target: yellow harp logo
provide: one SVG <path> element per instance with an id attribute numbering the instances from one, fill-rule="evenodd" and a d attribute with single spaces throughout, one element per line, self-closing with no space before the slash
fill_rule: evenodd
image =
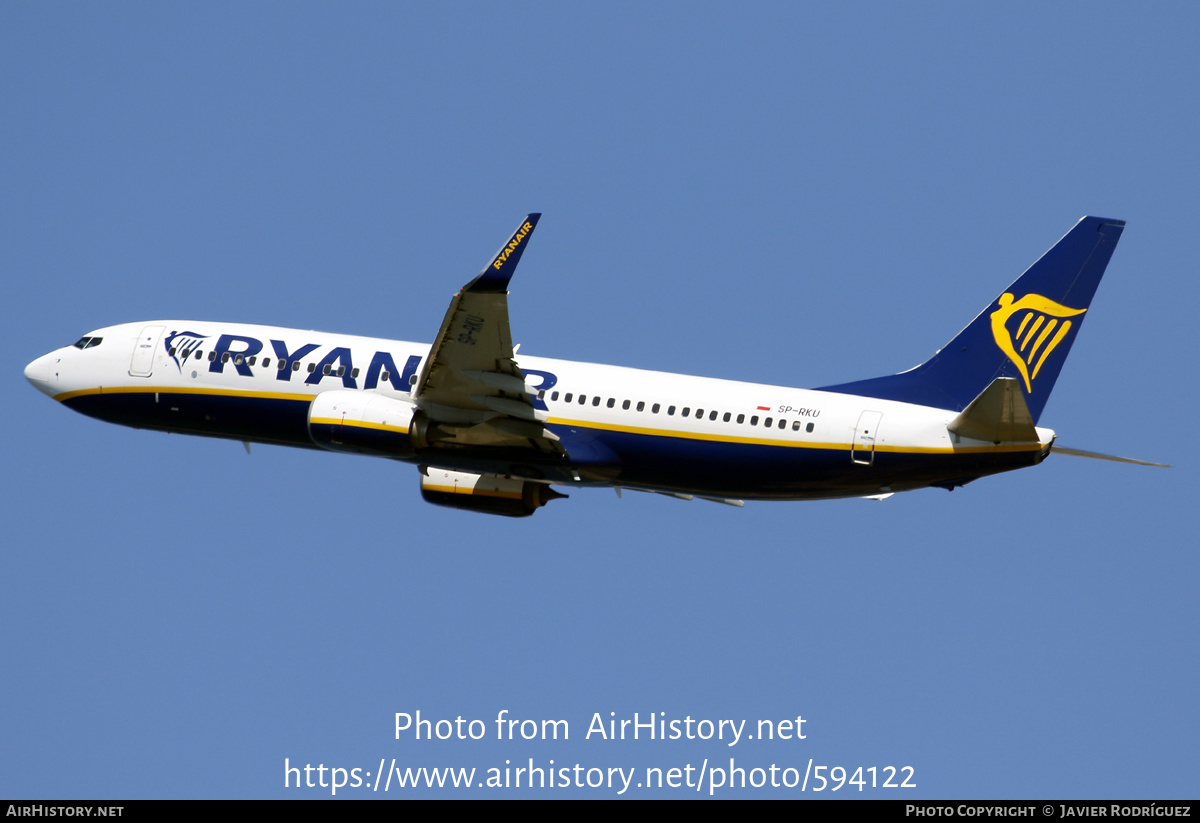
<path id="1" fill-rule="evenodd" d="M 990 315 L 993 335 L 997 345 L 1017 367 L 1023 378 L 1027 393 L 1032 393 L 1031 383 L 1037 376 L 1046 359 L 1065 337 L 1073 325 L 1067 318 L 1082 314 L 1087 309 L 1073 309 L 1036 294 L 1028 294 L 1016 301 L 1012 293 L 1005 293 L 999 299 L 999 308 Z M 1015 330 L 1009 330 L 1009 319 L 1024 312 Z"/>

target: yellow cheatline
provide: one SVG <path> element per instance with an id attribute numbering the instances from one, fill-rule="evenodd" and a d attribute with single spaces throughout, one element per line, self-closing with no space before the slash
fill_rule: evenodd
<path id="1" fill-rule="evenodd" d="M 587 421 L 550 418 L 547 423 L 619 432 L 684 439 L 752 445 L 762 445 L 789 448 L 848 451 L 854 446 L 850 443 L 827 443 L 823 442 L 791 441 L 689 432 L 672 430 L 599 424 Z M 1025 443 L 996 446 L 944 447 L 904 447 L 884 445 L 876 445 L 874 451 L 907 454 L 957 454 L 970 453 L 1035 451 L 1041 447 L 1038 443 Z"/>
<path id="2" fill-rule="evenodd" d="M 206 388 L 137 386 L 133 387 L 120 386 L 122 387 L 102 387 L 70 392 L 58 395 L 53 398 L 59 402 L 81 396 L 101 394 L 143 394 L 150 393 L 242 397 L 264 399 L 273 399 L 294 400 L 308 402 L 316 395 L 286 393 L 260 392 Z"/>
<path id="3" fill-rule="evenodd" d="M 352 427 L 401 433 L 407 433 L 410 427 L 404 426 L 394 426 L 386 424 L 357 421 L 348 421 L 337 418 L 312 418 L 310 422 L 314 424 L 319 424 Z"/>
<path id="4" fill-rule="evenodd" d="M 448 493 L 474 495 L 478 496 L 499 497 L 514 499 L 521 499 L 521 494 L 518 492 L 507 492 L 495 490 L 481 490 L 477 488 L 472 488 L 464 486 L 452 485 L 435 485 L 423 484 L 424 489 Z"/>
<path id="5" fill-rule="evenodd" d="M 763 438 L 753 438 L 737 436 L 682 431 L 665 429 L 602 424 L 590 421 L 553 418 L 549 418 L 547 422 L 552 424 L 636 434 L 718 442 L 725 442 L 754 445 L 766 445 L 793 448 L 840 449 L 849 450 L 850 444 L 836 444 L 787 441 Z"/>
<path id="6" fill-rule="evenodd" d="M 549 418 L 546 422 L 551 424 L 661 437 L 789 448 L 841 451 L 850 451 L 854 444 L 784 440 L 689 432 L 657 428 L 624 426 L 560 418 Z M 310 402 L 315 395 L 239 391 L 235 390 L 190 388 L 118 387 L 106 391 L 102 388 L 65 393 L 54 398 L 60 401 L 83 395 L 134 393 L 168 393 L 241 397 L 261 399 L 278 399 Z M 1034 451 L 1040 449 L 1040 443 L 1027 443 L 996 446 L 949 447 L 902 447 L 877 444 L 874 450 L 878 452 L 909 454 L 958 454 L 969 453 Z M 318 418 L 311 421 L 318 424 L 339 425 L 403 433 L 408 433 L 409 427 L 326 418 Z M 1064 328 L 1043 354 L 1043 359 L 1065 333 Z"/>
<path id="7" fill-rule="evenodd" d="M 875 451 L 880 452 L 911 454 L 956 454 L 979 453 L 1007 453 L 1029 451 L 1038 451 L 1042 446 L 1038 443 L 1021 443 L 1019 444 L 1007 444 L 987 446 L 931 447 L 895 447 L 883 445 L 876 446 Z"/>

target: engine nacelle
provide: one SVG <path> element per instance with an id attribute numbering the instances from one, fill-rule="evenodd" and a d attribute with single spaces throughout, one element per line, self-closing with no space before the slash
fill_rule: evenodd
<path id="1" fill-rule="evenodd" d="M 551 500 L 568 496 L 554 490 L 547 484 L 489 474 L 483 475 L 422 466 L 421 491 L 424 500 L 436 505 L 513 517 L 526 517 Z"/>
<path id="2" fill-rule="evenodd" d="M 309 434 L 314 443 L 324 448 L 340 452 L 396 458 L 412 457 L 413 447 L 409 432 L 415 407 L 411 402 L 396 399 L 372 392 L 341 390 L 330 390 L 318 394 L 310 404 L 308 423 Z"/>

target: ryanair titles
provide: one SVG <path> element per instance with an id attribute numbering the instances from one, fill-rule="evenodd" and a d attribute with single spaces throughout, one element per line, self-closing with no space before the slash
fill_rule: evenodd
<path id="1" fill-rule="evenodd" d="M 344 388 L 358 389 L 359 369 L 354 367 L 351 348 L 335 346 L 316 359 L 309 356 L 323 347 L 319 344 L 307 343 L 290 350 L 287 341 L 271 339 L 269 351 L 261 340 L 243 335 L 221 334 L 207 353 L 202 342 L 206 337 L 190 332 L 179 333 L 173 332 L 163 340 L 168 354 L 180 369 L 190 359 L 196 364 L 207 362 L 209 373 L 224 373 L 226 366 L 230 366 L 241 376 L 254 377 L 253 366 L 274 374 L 277 381 L 292 382 L 294 377 L 314 386 L 326 378 L 339 380 Z M 365 372 L 362 389 L 376 389 L 382 380 L 398 391 L 411 392 L 411 382 L 423 358 L 411 354 L 400 369 L 389 351 L 375 351 Z"/>
<path id="2" fill-rule="evenodd" d="M 409 354 L 401 367 L 390 351 L 374 351 L 364 374 L 354 364 L 350 347 L 332 346 L 323 351 L 322 344 L 308 343 L 291 348 L 285 340 L 270 339 L 266 342 L 246 335 L 220 334 L 208 349 L 209 336 L 190 331 L 171 331 L 163 340 L 167 353 L 181 372 L 186 364 L 195 369 L 206 363 L 208 373 L 224 374 L 227 366 L 243 377 L 254 377 L 256 368 L 260 375 L 273 373 L 276 381 L 290 382 L 302 380 L 306 385 L 319 385 L 324 380 L 338 381 L 346 389 L 361 388 L 367 390 L 379 388 L 382 384 L 400 392 L 411 392 L 423 357 Z M 549 389 L 557 383 L 557 376 L 549 372 L 524 369 L 527 384 L 539 391 Z M 541 398 L 533 397 L 534 407 L 544 411 L 547 407 Z M 535 386 L 534 381 L 540 378 L 541 384 Z"/>
<path id="3" fill-rule="evenodd" d="M 525 222 L 518 230 L 510 241 L 500 252 L 497 256 L 492 265 L 497 270 L 501 269 L 504 263 L 521 244 L 533 227 L 529 222 Z"/>

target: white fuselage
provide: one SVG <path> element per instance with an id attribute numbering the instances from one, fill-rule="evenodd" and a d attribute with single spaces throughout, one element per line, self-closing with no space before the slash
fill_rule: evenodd
<path id="1" fill-rule="evenodd" d="M 516 358 L 540 420 L 561 438 L 572 463 L 567 472 L 537 472 L 552 482 L 610 485 L 718 497 L 793 499 L 880 494 L 931 485 L 952 487 L 975 477 L 1035 463 L 1047 454 L 1054 432 L 1038 428 L 1038 444 L 1001 445 L 961 439 L 946 428 L 959 412 L 867 397 L 520 355 Z M 429 345 L 257 325 L 168 320 L 110 326 L 85 336 L 100 343 L 59 349 L 30 363 L 25 374 L 41 391 L 91 416 L 133 426 L 244 440 L 316 447 L 305 428 L 312 398 L 329 390 L 368 392 L 408 402 Z M 442 455 L 428 452 L 396 456 L 409 462 L 473 471 L 506 473 L 506 458 L 467 450 Z"/>

